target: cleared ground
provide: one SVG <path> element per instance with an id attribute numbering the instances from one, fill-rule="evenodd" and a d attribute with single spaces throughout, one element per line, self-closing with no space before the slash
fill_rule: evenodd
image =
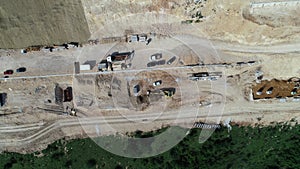
<path id="1" fill-rule="evenodd" d="M 222 62 L 234 63 L 230 67 L 207 66 L 202 68 L 191 68 L 175 67 L 180 65 L 175 64 L 171 66 L 167 65 L 150 69 L 143 65 L 144 70 L 132 69 L 121 71 L 98 74 L 92 71 L 73 76 L 64 76 L 26 79 L 26 76 L 1 82 L 1 92 L 7 92 L 9 98 L 7 106 L 2 108 L 2 112 L 21 108 L 24 112 L 2 117 L 2 124 L 3 130 L 2 135 L 4 146 L 7 150 L 14 151 L 26 150 L 30 151 L 44 148 L 48 143 L 64 136 L 72 138 L 77 137 L 95 136 L 95 133 L 101 134 L 112 134 L 116 131 L 123 134 L 138 129 L 147 131 L 168 124 L 174 124 L 174 119 L 182 119 L 176 124 L 191 127 L 194 121 L 204 121 L 215 123 L 229 118 L 234 122 L 241 124 L 253 124 L 258 123 L 267 125 L 274 121 L 283 121 L 299 117 L 297 111 L 299 104 L 290 100 L 285 103 L 281 103 L 277 100 L 254 102 L 250 100 L 250 90 L 255 79 L 255 73 L 257 69 L 263 70 L 265 78 L 273 77 L 273 74 L 278 74 L 282 71 L 273 66 L 268 67 L 268 57 L 262 55 L 255 57 L 251 54 L 244 55 L 244 59 L 237 55 L 223 54 L 224 58 Z M 143 83 L 147 89 L 153 90 L 152 82 L 158 79 L 162 79 L 162 87 L 174 86 L 177 92 L 173 98 L 166 98 L 159 94 L 141 111 L 137 109 L 137 100 L 130 95 L 133 85 L 139 82 Z M 63 115 L 59 112 L 54 112 L 50 109 L 58 110 L 54 102 L 54 88 L 56 83 L 67 86 L 72 84 L 74 95 L 74 105 L 78 109 L 77 117 Z M 223 78 L 216 81 L 192 81 L 187 78 L 192 73 L 207 71 L 216 72 L 225 70 Z M 239 66 L 234 64 L 237 57 L 241 62 L 248 62 L 248 57 L 260 62 L 256 64 Z M 103 46 L 87 46 L 82 49 L 95 48 L 94 50 L 88 50 L 79 58 L 89 57 L 88 51 L 91 51 L 90 55 L 95 52 L 96 48 Z M 141 54 L 135 56 L 132 62 L 137 64 L 139 59 L 144 60 L 150 58 Z M 22 106 L 16 103 L 20 97 L 16 93 L 32 92 L 32 95 L 24 95 L 21 100 Z M 40 94 L 34 93 L 41 86 L 47 86 L 40 89 Z M 40 75 L 47 76 L 48 71 L 42 71 Z M 52 107 L 49 106 L 48 98 L 52 100 Z M 59 55 L 64 55 L 65 51 L 55 53 Z M 152 45 L 161 40 L 155 39 Z M 289 73 L 297 73 L 298 69 Z M 223 111 L 221 103 L 225 103 Z M 46 110 L 38 109 L 38 107 L 45 108 Z M 284 63 L 280 64 L 289 64 L 288 60 Z M 28 83 L 30 88 L 25 89 Z M 7 141 L 12 142 L 6 145 Z M 288 75 L 280 77 L 286 78 Z"/>
<path id="2" fill-rule="evenodd" d="M 7 79 L 1 78 L 0 92 L 4 92 L 8 94 L 7 104 L 0 108 L 1 116 L 0 122 L 1 150 L 16 151 L 28 151 L 41 149 L 51 142 L 62 137 L 72 138 L 103 135 L 119 133 L 124 134 L 138 129 L 145 131 L 156 129 L 166 125 L 179 125 L 190 128 L 196 120 L 211 123 L 221 123 L 228 120 L 243 125 L 253 125 L 257 124 L 268 125 L 274 122 L 294 120 L 300 120 L 299 111 L 300 106 L 297 100 L 288 99 L 283 103 L 276 99 L 253 101 L 251 88 L 256 82 L 255 71 L 263 71 L 263 80 L 277 79 L 282 80 L 299 76 L 299 38 L 298 33 L 299 27 L 291 25 L 275 28 L 269 26 L 256 24 L 243 18 L 242 10 L 250 4 L 246 1 L 235 3 L 231 1 L 211 1 L 198 4 L 189 4 L 184 1 L 176 3 L 175 1 L 158 1 L 151 3 L 120 1 L 83 1 L 83 6 L 93 38 L 103 38 L 113 36 L 125 36 L 126 30 L 131 30 L 135 33 L 157 33 L 151 35 L 152 41 L 147 45 L 141 42 L 133 43 L 116 43 L 92 45 L 85 44 L 84 47 L 52 52 L 47 51 L 31 52 L 23 55 L 18 51 L 6 50 L 1 51 L 0 64 L 0 71 L 26 66 L 28 71 L 23 73 L 15 73 Z M 127 62 L 132 64 L 130 68 L 111 72 L 97 72 L 97 64 L 109 54 L 116 52 L 128 52 L 135 51 L 134 57 Z M 68 85 L 73 87 L 73 101 L 69 103 L 55 104 L 55 87 L 58 83 L 64 90 Z M 212 81 L 193 81 L 188 78 L 193 72 L 222 72 L 222 77 Z M 161 61 L 176 56 L 174 63 L 148 66 L 150 56 L 155 53 L 162 53 Z M 74 61 L 82 63 L 95 63 L 93 69 L 74 75 Z M 182 20 L 191 19 L 196 9 L 200 10 L 205 17 L 202 22 L 190 24 L 181 24 Z M 176 89 L 175 96 L 167 98 L 157 89 L 171 87 Z M 65 111 L 66 106 L 75 107 L 78 116 L 70 116 L 59 111 Z M 133 96 L 133 87 L 137 84 L 141 85 L 140 97 Z M 154 87 L 152 83 L 157 80 L 162 80 L 161 86 Z M 272 44 L 282 42 L 288 43 L 269 46 L 262 46 L 262 44 Z M 192 64 L 205 64 L 201 67 L 186 66 Z M 148 97 L 147 90 L 152 92 Z M 254 64 L 247 64 L 252 60 Z"/>
<path id="3" fill-rule="evenodd" d="M 291 26 L 300 26 L 300 19 L 296 16 L 299 16 L 300 2 L 298 1 L 280 1 L 278 2 L 269 2 L 251 3 L 250 7 L 249 8 L 244 10 L 243 12 L 243 16 L 247 19 L 248 19 L 258 24 L 262 25 L 264 24 L 273 27 L 283 27 L 288 25 Z"/>
<path id="4" fill-rule="evenodd" d="M 267 3 L 273 0 L 257 1 L 233 1 L 229 0 L 219 1 L 201 1 L 201 3 L 194 4 L 187 0 L 159 0 L 155 1 L 137 0 L 133 2 L 128 0 L 116 1 L 104 1 L 106 0 L 95 1 L 83 0 L 82 3 L 85 10 L 87 20 L 93 38 L 108 37 L 112 35 L 117 36 L 123 35 L 123 30 L 117 28 L 122 28 L 131 29 L 135 32 L 149 32 L 151 31 L 168 35 L 179 30 L 185 30 L 191 34 L 197 34 L 212 39 L 256 46 L 259 45 L 267 45 L 281 43 L 299 42 L 299 18 L 297 14 L 297 10 L 300 6 L 277 6 L 273 8 L 257 8 L 250 16 L 252 17 L 249 21 L 249 12 L 251 9 L 250 3 L 262 2 Z M 185 25 L 180 21 L 191 20 L 197 21 L 199 17 L 199 12 L 203 17 L 199 23 L 191 23 L 198 31 L 187 30 L 186 28 L 182 29 Z"/>

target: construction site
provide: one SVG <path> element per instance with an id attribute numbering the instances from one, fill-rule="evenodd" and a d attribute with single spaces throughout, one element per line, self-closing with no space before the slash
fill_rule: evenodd
<path id="1" fill-rule="evenodd" d="M 9 151 L 25 153 L 45 149 L 49 143 L 61 138 L 71 139 L 105 135 L 124 134 L 138 130 L 147 131 L 158 129 L 164 126 L 173 126 L 206 128 L 211 125 L 218 129 L 226 121 L 227 126 L 231 123 L 242 125 L 271 125 L 275 122 L 283 122 L 300 119 L 300 79 L 299 57 L 300 47 L 300 20 L 297 16 L 300 6 L 299 2 L 241 1 L 234 3 L 228 0 L 222 1 L 195 1 L 185 0 L 151 1 L 137 0 L 133 2 L 128 0 L 116 1 L 99 1 L 79 0 L 75 2 L 47 3 L 58 11 L 62 12 L 59 6 L 66 6 L 68 16 L 73 22 L 77 18 L 80 23 L 74 28 L 72 22 L 60 22 L 62 31 L 51 29 L 44 32 L 48 38 L 30 38 L 27 42 L 25 34 L 17 44 L 17 36 L 8 41 L 10 33 L 1 22 L 0 30 L 4 30 L 2 40 L 10 43 L 0 43 L 0 71 L 4 72 L 0 80 L 0 151 Z M 0 14 L 6 17 L 5 22 L 9 21 L 14 12 L 3 12 L 1 7 Z M 31 27 L 15 22 L 16 33 L 24 26 L 28 32 Z M 35 30 L 41 37 L 45 25 L 37 24 L 42 28 Z M 18 17 L 20 19 L 33 20 L 40 24 L 39 18 Z M 6 3 L 3 9 L 11 9 Z M 288 15 L 277 15 L 283 11 Z M 72 13 L 76 13 L 72 19 Z"/>
<path id="2" fill-rule="evenodd" d="M 290 98 L 294 98 L 295 100 L 299 99 L 300 94 L 299 87 L 299 79 L 296 79 L 282 80 L 273 79 L 269 81 L 267 80 L 265 80 L 260 83 L 255 85 L 253 88 L 253 98 L 256 99 L 267 99 L 276 98 L 281 99 Z"/>

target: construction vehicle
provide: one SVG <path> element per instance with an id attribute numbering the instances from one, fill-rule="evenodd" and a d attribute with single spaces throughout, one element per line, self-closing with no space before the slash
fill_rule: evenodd
<path id="1" fill-rule="evenodd" d="M 164 93 L 165 97 L 169 98 L 173 96 L 175 93 L 176 89 L 174 88 L 161 88 L 163 89 L 159 89 Z"/>
<path id="2" fill-rule="evenodd" d="M 173 96 L 175 94 L 171 91 L 164 91 L 165 97 L 167 97 L 168 98 Z"/>

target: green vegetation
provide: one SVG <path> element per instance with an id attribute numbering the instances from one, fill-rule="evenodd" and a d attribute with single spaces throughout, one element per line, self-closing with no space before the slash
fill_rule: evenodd
<path id="1" fill-rule="evenodd" d="M 193 129 L 188 136 L 175 147 L 168 151 L 160 155 L 151 158 L 137 159 L 126 158 L 114 155 L 102 149 L 98 146 L 90 139 L 80 139 L 68 141 L 61 140 L 49 145 L 47 149 L 41 152 L 44 156 L 38 157 L 39 153 L 23 155 L 15 153 L 5 153 L 0 155 L 0 168 L 8 169 L 9 168 L 30 168 L 35 169 L 78 168 L 82 169 L 87 168 L 108 168 L 117 169 L 134 168 L 138 169 L 143 168 L 151 169 L 164 168 L 211 168 L 215 169 L 224 168 L 268 168 L 272 169 L 279 168 L 300 168 L 300 124 L 293 127 L 283 124 L 272 127 L 258 127 L 254 128 L 248 127 L 240 127 L 234 126 L 232 130 L 228 133 L 226 128 L 217 131 L 211 136 L 209 140 L 202 144 L 198 143 L 199 134 L 201 130 L 197 129 Z M 143 133 L 138 130 L 137 137 L 148 137 L 156 134 L 156 132 Z"/>

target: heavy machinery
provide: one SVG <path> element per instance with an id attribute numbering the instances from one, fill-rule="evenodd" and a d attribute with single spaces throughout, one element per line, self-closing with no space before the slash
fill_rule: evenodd
<path id="1" fill-rule="evenodd" d="M 164 93 L 165 97 L 169 98 L 173 96 L 175 93 L 176 89 L 174 88 L 161 88 L 163 89 L 159 89 Z"/>

